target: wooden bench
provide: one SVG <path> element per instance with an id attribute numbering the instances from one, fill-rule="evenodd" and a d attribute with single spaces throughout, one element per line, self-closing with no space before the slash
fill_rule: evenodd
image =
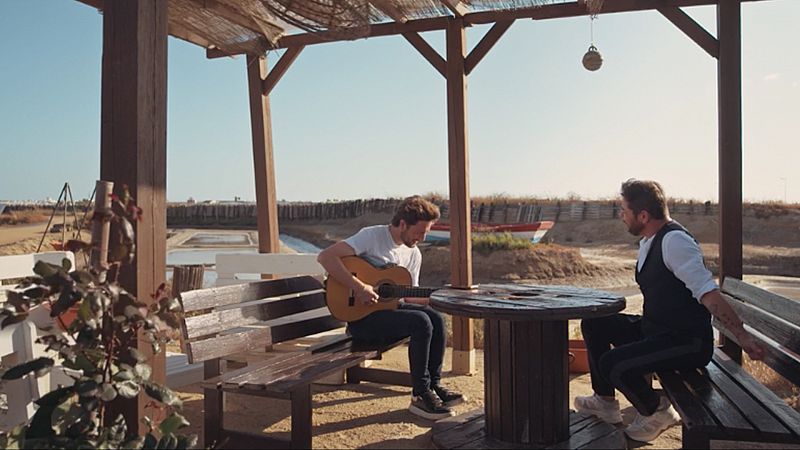
<path id="1" fill-rule="evenodd" d="M 180 295 L 186 316 L 183 320 L 182 332 L 189 363 L 204 361 L 204 431 L 205 445 L 219 444 L 257 448 L 266 445 L 297 448 L 310 448 L 312 432 L 312 407 L 311 384 L 340 371 L 347 371 L 347 382 L 371 381 L 407 386 L 411 385 L 410 374 L 360 367 L 367 359 L 379 359 L 382 353 L 403 343 L 405 339 L 380 343 L 359 343 L 343 333 L 302 351 L 283 353 L 222 374 L 220 359 L 232 354 L 267 348 L 275 344 L 326 331 L 341 328 L 344 324 L 331 316 L 325 304 L 323 284 L 311 276 L 296 277 L 190 291 Z M 223 425 L 224 393 L 232 393 L 291 400 L 291 438 L 288 442 L 263 435 L 225 429 Z"/>
<path id="2" fill-rule="evenodd" d="M 661 372 L 657 374 L 663 388 L 682 418 L 682 430 L 683 448 L 709 448 L 710 440 L 722 440 L 800 444 L 800 414 L 740 367 L 741 350 L 732 334 L 715 320 L 714 326 L 731 341 L 732 354 L 725 353 L 722 348 L 716 349 L 712 360 L 705 368 L 696 370 Z M 722 289 L 724 295 L 747 327 L 766 350 L 765 363 L 791 383 L 800 386 L 800 327 L 800 303 L 729 277 L 724 282 Z"/>

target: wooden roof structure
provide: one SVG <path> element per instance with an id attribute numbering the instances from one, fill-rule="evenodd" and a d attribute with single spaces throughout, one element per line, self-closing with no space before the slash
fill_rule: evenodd
<path id="1" fill-rule="evenodd" d="M 269 95 L 305 46 L 379 36 L 402 35 L 447 80 L 448 154 L 451 233 L 451 283 L 455 286 L 472 286 L 466 77 L 516 20 L 540 20 L 652 10 L 657 10 L 716 61 L 718 67 L 720 243 L 720 277 L 742 277 L 742 123 L 741 78 L 741 3 L 761 0 L 270 0 L 76 0 L 103 11 L 101 127 L 101 179 L 128 186 L 144 212 L 142 221 L 137 224 L 137 260 L 119 276 L 126 288 L 145 300 L 155 290 L 165 274 L 166 244 L 166 121 L 167 38 L 168 34 L 206 48 L 208 58 L 246 54 L 258 218 L 259 252 L 279 252 L 277 211 Z M 456 373 L 474 372 L 475 355 L 470 320 L 453 318 L 453 368 Z M 681 8 L 716 4 L 717 16 L 716 37 L 695 21 Z M 130 430 L 137 430 L 146 402 L 141 398 L 137 401 L 121 401 L 113 413 L 124 412 Z M 470 53 L 466 53 L 465 30 L 476 23 L 493 25 Z M 447 52 L 441 56 L 418 33 L 437 30 L 445 31 Z M 165 372 L 163 353 L 154 357 L 154 379 L 164 382 Z M 267 70 L 266 52 L 271 49 L 287 49 L 271 70 Z"/>

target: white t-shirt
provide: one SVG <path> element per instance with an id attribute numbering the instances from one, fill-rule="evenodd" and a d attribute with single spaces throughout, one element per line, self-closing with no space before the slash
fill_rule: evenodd
<path id="1" fill-rule="evenodd" d="M 354 235 L 344 240 L 349 245 L 354 249 L 356 255 L 367 260 L 376 267 L 381 267 L 391 263 L 406 268 L 411 274 L 413 286 L 418 286 L 422 257 L 419 248 L 415 247 L 411 248 L 403 244 L 396 244 L 392 238 L 388 225 L 376 225 L 363 228 Z"/>
<path id="2" fill-rule="evenodd" d="M 665 234 L 662 240 L 662 254 L 665 265 L 678 279 L 682 281 L 691 292 L 693 297 L 699 301 L 707 293 L 718 288 L 711 273 L 705 266 L 701 249 L 692 237 L 686 233 L 678 230 L 674 230 Z M 640 240 L 637 267 L 640 271 L 650 250 L 654 236 Z"/>

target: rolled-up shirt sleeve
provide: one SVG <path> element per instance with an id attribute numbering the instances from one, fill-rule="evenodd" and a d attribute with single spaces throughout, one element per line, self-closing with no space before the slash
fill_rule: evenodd
<path id="1" fill-rule="evenodd" d="M 679 231 L 674 231 L 666 234 L 662 242 L 662 253 L 665 265 L 678 279 L 682 281 L 691 292 L 693 297 L 699 301 L 705 294 L 719 288 L 711 273 L 705 266 L 701 249 L 692 237 L 686 233 Z"/>

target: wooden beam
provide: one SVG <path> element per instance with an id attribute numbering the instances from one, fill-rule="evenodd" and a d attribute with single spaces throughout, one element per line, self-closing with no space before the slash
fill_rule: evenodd
<path id="1" fill-rule="evenodd" d="M 448 154 L 450 209 L 451 284 L 457 287 L 467 287 L 472 285 L 472 260 L 469 179 L 468 139 L 467 130 L 467 97 L 465 63 L 466 44 L 464 24 L 462 19 L 453 18 L 449 20 L 446 34 L 448 125 Z M 473 324 L 471 319 L 453 316 L 453 372 L 459 374 L 474 373 L 475 363 L 473 333 Z"/>
<path id="2" fill-rule="evenodd" d="M 373 37 L 397 35 L 407 32 L 423 32 L 437 30 L 443 30 L 447 27 L 448 17 L 438 17 L 436 18 L 431 18 L 412 20 L 402 24 L 394 22 L 390 23 L 371 25 L 369 34 L 366 37 Z M 301 45 L 309 45 L 326 43 L 340 41 L 344 39 L 332 37 L 329 33 L 306 33 L 286 36 L 278 40 L 275 48 L 284 48 Z"/>
<path id="3" fill-rule="evenodd" d="M 391 0 L 370 0 L 370 4 L 385 14 L 389 17 L 396 22 L 401 23 L 406 23 L 408 19 L 403 11 L 396 6 Z"/>
<path id="4" fill-rule="evenodd" d="M 443 4 L 457 17 L 462 17 L 467 14 L 469 10 L 465 4 L 460 0 L 440 0 L 442 4 Z"/>
<path id="5" fill-rule="evenodd" d="M 291 65 L 299 55 L 304 48 L 303 45 L 299 47 L 294 47 L 287 49 L 281 57 L 278 62 L 263 81 L 262 86 L 262 93 L 264 96 L 268 96 L 278 82 L 283 76 Z"/>
<path id="6" fill-rule="evenodd" d="M 719 54 L 719 44 L 716 38 L 712 35 L 686 13 L 677 7 L 664 7 L 657 10 L 682 31 L 712 57 L 717 58 Z"/>
<path id="7" fill-rule="evenodd" d="M 465 61 L 465 70 L 467 75 L 471 73 L 471 72 L 489 51 L 508 29 L 513 24 L 514 20 L 507 20 L 505 21 L 497 22 L 484 36 L 481 40 L 469 54 Z"/>
<path id="8" fill-rule="evenodd" d="M 586 16 L 591 15 L 584 4 L 576 2 L 558 3 L 516 9 L 485 11 L 468 14 L 464 16 L 465 23 L 472 24 L 482 24 L 514 19 L 525 19 L 542 20 Z M 606 0 L 603 4 L 601 14 L 654 10 L 663 7 L 683 7 L 709 5 L 716 5 L 718 0 Z M 765 0 L 740 0 L 744 1 L 767 1 Z"/>
<path id="9" fill-rule="evenodd" d="M 417 32 L 407 32 L 402 35 L 411 45 L 415 47 L 420 54 L 445 78 L 447 77 L 446 72 L 446 65 L 445 61 L 436 50 L 431 47 Z"/>
<path id="10" fill-rule="evenodd" d="M 125 289 L 137 296 L 139 301 L 149 304 L 154 301 L 151 296 L 165 279 L 166 241 L 166 145 L 168 4 L 161 0 L 129 0 L 118 2 L 106 2 L 103 14 L 103 53 L 102 57 L 100 178 L 114 183 L 118 194 L 125 184 L 143 211 L 142 219 L 135 224 L 136 256 L 132 264 L 123 266 L 119 274 L 119 280 Z M 149 402 L 144 393 L 133 399 L 119 398 L 110 404 L 106 414 L 107 424 L 121 413 L 125 418 L 129 433 L 138 435 L 144 426 L 139 419 L 145 415 L 152 415 L 156 412 L 144 406 Z M 150 344 L 135 338 L 132 344 L 146 357 L 153 368 L 153 381 L 164 384 L 165 380 L 165 355 L 163 350 L 154 356 Z"/>
<path id="11" fill-rule="evenodd" d="M 259 242 L 259 253 L 279 253 L 280 249 L 278 226 L 278 217 L 276 193 L 275 174 L 269 97 L 263 94 L 263 81 L 267 75 L 266 56 L 247 56 L 247 69 L 254 165 L 255 186 L 257 209 L 257 223 Z"/>
<path id="12" fill-rule="evenodd" d="M 718 69 L 718 105 L 719 213 L 720 238 L 719 247 L 719 276 L 721 281 L 728 277 L 742 279 L 742 113 L 741 50 L 741 7 L 740 0 L 724 0 L 717 5 L 717 25 L 719 44 Z M 737 354 L 741 360 L 741 349 L 733 343 L 723 341 L 723 350 L 734 358 Z"/>

